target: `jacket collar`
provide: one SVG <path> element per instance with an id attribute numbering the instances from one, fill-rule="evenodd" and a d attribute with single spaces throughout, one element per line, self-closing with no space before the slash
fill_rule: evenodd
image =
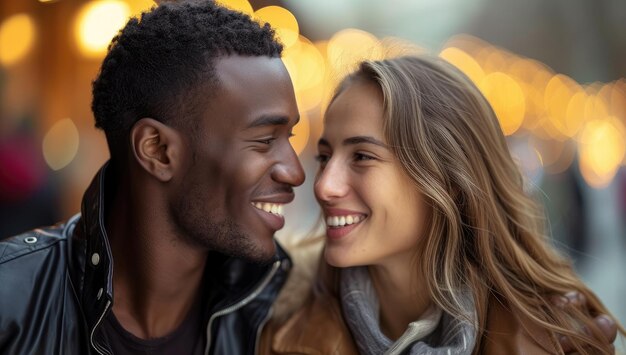
<path id="1" fill-rule="evenodd" d="M 113 284 L 112 280 L 113 270 L 113 264 L 111 250 L 106 232 L 104 228 L 104 215 L 105 206 L 104 202 L 105 176 L 107 171 L 108 163 L 106 163 L 97 173 L 83 196 L 81 211 L 82 217 L 75 231 L 73 240 L 74 248 L 81 248 L 78 258 L 82 273 L 79 277 L 79 295 L 90 334 L 91 335 L 110 307 L 113 299 Z"/>
<path id="2" fill-rule="evenodd" d="M 109 163 L 106 163 L 97 173 L 83 196 L 81 211 L 82 216 L 74 231 L 70 245 L 72 258 L 72 278 L 82 306 L 91 339 L 95 329 L 111 307 L 113 300 L 113 259 L 106 231 L 104 227 L 105 205 L 105 181 Z M 280 288 L 290 268 L 291 264 L 288 254 L 276 243 L 277 251 L 269 265 L 260 266 L 241 259 L 229 257 L 216 253 L 210 253 L 206 268 L 204 285 L 210 312 L 235 304 L 245 298 L 258 288 L 260 280 L 270 272 L 272 265 L 279 261 L 281 266 L 276 276 L 281 280 L 275 287 Z"/>

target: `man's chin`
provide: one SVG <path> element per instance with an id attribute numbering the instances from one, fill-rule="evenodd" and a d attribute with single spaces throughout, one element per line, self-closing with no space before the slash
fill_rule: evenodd
<path id="1" fill-rule="evenodd" d="M 222 253 L 251 263 L 260 264 L 267 264 L 271 263 L 275 260 L 276 250 L 276 244 L 272 235 L 261 233 L 254 234 L 245 232 L 238 234 L 239 243 L 233 243 L 222 249 Z"/>
<path id="2" fill-rule="evenodd" d="M 268 264 L 274 261 L 276 252 L 276 244 L 272 241 L 271 245 L 266 245 L 260 246 L 254 249 L 252 253 L 249 253 L 246 259 L 254 263 L 264 265 Z"/>

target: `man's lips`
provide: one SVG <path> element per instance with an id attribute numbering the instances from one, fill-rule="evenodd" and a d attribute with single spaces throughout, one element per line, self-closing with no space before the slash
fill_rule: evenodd
<path id="1" fill-rule="evenodd" d="M 250 203 L 256 208 L 265 212 L 271 213 L 277 215 L 283 216 L 284 206 L 284 204 L 277 203 L 263 202 L 254 202 Z"/>
<path id="2" fill-rule="evenodd" d="M 283 211 L 284 205 L 293 201 L 295 195 L 292 193 L 288 194 L 285 194 L 266 196 L 255 198 L 251 203 L 254 207 L 265 212 L 274 214 L 283 215 Z"/>
<path id="3" fill-rule="evenodd" d="M 251 204 L 269 226 L 275 231 L 283 228 L 285 222 L 283 212 L 284 214 L 284 205 L 294 200 L 294 196 L 293 192 L 288 194 L 284 194 L 267 196 L 256 198 L 251 202 Z"/>
<path id="4" fill-rule="evenodd" d="M 255 197 L 252 199 L 252 203 L 258 203 L 256 202 L 264 203 L 287 204 L 293 201 L 296 195 L 292 192 L 290 193 L 286 193 L 266 195 Z"/>

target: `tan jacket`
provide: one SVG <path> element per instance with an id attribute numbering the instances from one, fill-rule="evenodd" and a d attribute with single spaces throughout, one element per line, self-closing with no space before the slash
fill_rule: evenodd
<path id="1" fill-rule="evenodd" d="M 308 265 L 319 259 L 320 246 L 311 244 L 302 248 L 290 249 L 296 263 L 292 274 L 275 305 L 275 314 L 265 327 L 259 345 L 259 354 L 358 354 L 358 349 L 347 326 L 343 320 L 339 301 L 333 297 L 325 295 L 314 295 L 306 285 L 311 285 L 315 268 Z M 487 330 L 482 338 L 480 354 L 493 355 L 525 354 L 529 355 L 562 354 L 555 336 L 545 330 L 530 326 L 528 322 L 513 314 L 497 301 L 489 303 Z M 307 300 L 302 304 L 298 304 L 299 300 Z M 294 307 L 298 308 L 293 312 Z"/>

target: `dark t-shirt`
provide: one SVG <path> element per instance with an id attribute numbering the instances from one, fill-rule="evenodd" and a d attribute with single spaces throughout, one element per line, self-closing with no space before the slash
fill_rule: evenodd
<path id="1" fill-rule="evenodd" d="M 111 311 L 102 324 L 102 331 L 114 355 L 139 354 L 161 355 L 162 354 L 200 355 L 204 353 L 205 341 L 201 302 L 196 302 L 181 325 L 175 330 L 169 334 L 163 337 L 150 339 L 142 339 L 135 336 L 124 329 L 118 321 Z"/>

